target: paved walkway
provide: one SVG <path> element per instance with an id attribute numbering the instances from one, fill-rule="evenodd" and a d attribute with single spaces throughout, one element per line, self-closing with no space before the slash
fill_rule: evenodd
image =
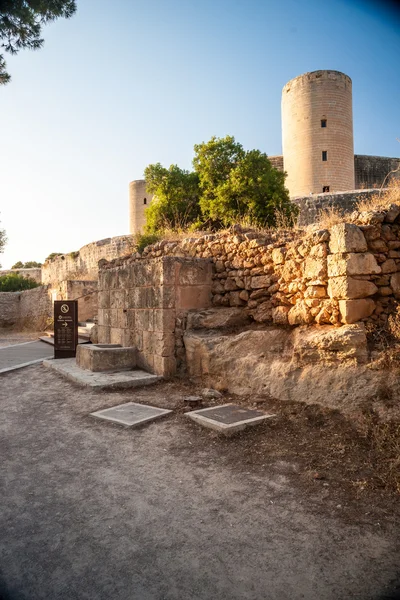
<path id="1" fill-rule="evenodd" d="M 47 344 L 41 341 L 34 341 L 8 346 L 0 347 L 0 374 L 32 364 L 43 361 L 44 359 L 53 357 L 53 348 Z"/>

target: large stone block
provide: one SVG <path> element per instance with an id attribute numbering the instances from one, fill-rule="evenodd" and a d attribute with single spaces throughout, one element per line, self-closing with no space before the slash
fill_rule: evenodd
<path id="1" fill-rule="evenodd" d="M 398 273 L 395 273 L 391 276 L 390 283 L 392 289 L 395 294 L 400 294 L 400 272 L 396 272 Z"/>
<path id="2" fill-rule="evenodd" d="M 366 252 L 368 249 L 366 240 L 364 235 L 360 228 L 353 224 L 347 223 L 340 223 L 332 227 L 330 231 L 330 236 L 329 247 L 331 253 L 339 253 Z"/>
<path id="3" fill-rule="evenodd" d="M 339 300 L 339 309 L 342 323 L 348 324 L 352 324 L 370 316 L 374 312 L 375 308 L 375 302 L 369 298 L 364 299 L 344 300 Z"/>
<path id="4" fill-rule="evenodd" d="M 303 366 L 315 363 L 336 363 L 341 364 L 344 360 L 355 359 L 359 362 L 365 363 L 368 357 L 367 350 L 367 342 L 365 328 L 363 324 L 338 327 L 331 326 L 315 327 L 300 327 L 293 332 L 293 355 L 294 363 L 299 366 Z M 360 302 L 358 301 L 347 301 L 350 302 Z"/>
<path id="5" fill-rule="evenodd" d="M 328 271 L 328 277 L 334 277 L 348 275 L 381 274 L 381 268 L 378 264 L 373 254 L 369 253 L 351 253 L 345 254 L 339 253 L 337 254 L 332 254 L 327 257 Z"/>
<path id="6" fill-rule="evenodd" d="M 187 329 L 221 329 L 225 328 L 243 326 L 249 323 L 248 315 L 242 309 L 233 307 L 222 307 L 220 308 L 211 309 L 200 311 L 189 311 L 187 318 Z"/>
<path id="7" fill-rule="evenodd" d="M 209 285 L 185 286 L 181 285 L 176 288 L 176 309 L 184 309 L 207 308 L 211 306 L 211 280 Z"/>
<path id="8" fill-rule="evenodd" d="M 132 369 L 136 366 L 136 353 L 137 351 L 135 347 L 126 348 L 120 347 L 112 347 L 104 345 L 86 344 L 84 345 L 78 345 L 77 350 L 76 359 L 77 365 L 81 368 L 95 372 L 116 371 Z"/>
<path id="9" fill-rule="evenodd" d="M 211 285 L 212 275 L 212 264 L 209 260 L 199 259 L 192 259 L 190 260 L 181 260 L 177 265 L 177 282 L 178 286 L 199 285 Z"/>
<path id="10" fill-rule="evenodd" d="M 377 286 L 372 282 L 365 280 L 360 280 L 344 276 L 342 277 L 336 277 L 329 279 L 328 286 L 328 294 L 330 298 L 345 299 L 352 299 L 365 298 L 374 295 L 378 290 Z"/>
<path id="11" fill-rule="evenodd" d="M 305 279 L 325 279 L 327 276 L 327 264 L 326 259 L 322 258 L 318 259 L 310 257 L 308 257 L 305 262 L 304 275 Z"/>

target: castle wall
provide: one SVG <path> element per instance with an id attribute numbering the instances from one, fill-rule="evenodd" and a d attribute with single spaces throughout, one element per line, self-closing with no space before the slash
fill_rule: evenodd
<path id="1" fill-rule="evenodd" d="M 369 188 L 381 188 L 384 183 L 387 176 L 393 171 L 398 170 L 397 172 L 392 174 L 392 177 L 396 177 L 400 178 L 400 159 L 387 157 L 362 155 L 354 155 L 355 171 L 355 185 L 356 189 Z"/>
<path id="2" fill-rule="evenodd" d="M 144 227 L 146 223 L 146 219 L 145 212 L 152 200 L 153 196 L 146 191 L 146 184 L 145 180 L 134 180 L 129 185 L 129 206 L 130 232 L 132 235 L 143 232 Z"/>
<path id="3" fill-rule="evenodd" d="M 268 158 L 274 168 L 282 172 L 284 171 L 284 164 L 283 155 L 279 155 L 275 156 L 268 156 Z"/>
<path id="4" fill-rule="evenodd" d="M 291 197 L 322 193 L 325 186 L 329 187 L 329 192 L 336 192 L 354 189 L 354 161 L 352 107 L 352 80 L 346 75 L 337 71 L 325 71 L 306 73 L 288 82 L 284 87 L 282 93 L 282 125 L 284 169 L 288 174 L 286 182 Z M 326 160 L 322 159 L 326 151 Z M 322 127 L 322 120 L 326 126 Z"/>
<path id="5" fill-rule="evenodd" d="M 376 189 L 370 189 L 366 190 L 356 190 L 335 194 L 327 194 L 327 193 L 301 197 L 291 198 L 292 202 L 298 206 L 299 210 L 298 221 L 298 225 L 302 227 L 317 222 L 321 211 L 325 211 L 332 208 L 336 209 L 344 215 L 354 211 L 357 203 L 361 200 L 365 200 L 379 194 L 380 190 Z"/>
<path id="6" fill-rule="evenodd" d="M 79 251 L 61 255 L 45 262 L 42 268 L 42 283 L 56 285 L 60 282 L 67 280 L 83 280 L 90 281 L 97 280 L 98 274 L 98 262 L 102 259 L 111 260 L 129 254 L 132 250 L 132 236 L 120 236 L 112 238 L 108 238 L 85 245 Z"/>

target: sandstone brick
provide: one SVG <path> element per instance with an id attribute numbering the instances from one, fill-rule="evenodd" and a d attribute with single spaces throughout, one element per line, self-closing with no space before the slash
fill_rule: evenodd
<path id="1" fill-rule="evenodd" d="M 335 225 L 331 228 L 329 246 L 331 253 L 365 252 L 368 250 L 367 243 L 364 235 L 360 228 L 353 224 L 347 223 L 342 223 Z"/>
<path id="2" fill-rule="evenodd" d="M 395 262 L 394 259 L 389 259 L 387 260 L 381 264 L 382 273 L 393 273 L 397 271 L 397 267 Z"/>
<path id="3" fill-rule="evenodd" d="M 282 248 L 275 248 L 272 252 L 272 258 L 273 262 L 277 265 L 282 264 L 285 262 L 285 258 L 286 250 Z"/>
<path id="4" fill-rule="evenodd" d="M 400 272 L 397 272 L 393 274 L 390 279 L 390 285 L 392 289 L 395 294 L 400 294 Z"/>
<path id="5" fill-rule="evenodd" d="M 251 279 L 251 288 L 253 289 L 268 288 L 271 284 L 271 280 L 268 276 L 264 275 L 260 275 L 262 276 L 253 276 Z"/>
<path id="6" fill-rule="evenodd" d="M 339 309 L 342 323 L 349 324 L 355 323 L 370 316 L 374 312 L 375 306 L 375 302 L 369 298 L 363 299 L 339 300 Z"/>
<path id="7" fill-rule="evenodd" d="M 305 298 L 325 298 L 327 295 L 326 287 L 322 286 L 309 286 L 305 292 L 304 295 Z"/>
<path id="8" fill-rule="evenodd" d="M 372 282 L 365 280 L 360 280 L 349 277 L 336 277 L 330 279 L 328 285 L 328 294 L 330 298 L 347 299 L 365 298 L 374 294 L 378 291 L 378 287 Z"/>
<path id="9" fill-rule="evenodd" d="M 338 253 L 327 256 L 328 274 L 329 277 L 348 275 L 379 274 L 381 270 L 373 254 L 369 253 L 350 253 L 346 254 Z"/>
<path id="10" fill-rule="evenodd" d="M 307 279 L 314 279 L 325 278 L 327 275 L 327 263 L 325 259 L 317 259 L 309 257 L 305 260 L 304 277 Z"/>

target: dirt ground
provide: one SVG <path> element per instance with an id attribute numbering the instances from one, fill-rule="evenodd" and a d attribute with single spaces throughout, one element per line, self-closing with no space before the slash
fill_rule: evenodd
<path id="1" fill-rule="evenodd" d="M 400 597 L 400 541 L 398 525 L 399 509 L 392 445 L 376 444 L 375 428 L 360 432 L 339 414 L 299 403 L 283 404 L 272 399 L 223 397 L 218 403 L 234 401 L 276 413 L 276 418 L 228 439 L 185 418 L 185 396 L 200 392 L 193 386 L 176 381 L 132 391 L 98 392 L 77 387 L 38 365 L 0 376 L 0 449 L 2 460 L 0 475 L 0 598 L 4 600 L 97 599 L 136 600 L 228 600 L 367 599 L 380 600 Z M 141 402 L 175 410 L 169 417 L 136 430 L 96 420 L 88 413 L 128 401 Z M 217 402 L 208 400 L 203 407 Z"/>

